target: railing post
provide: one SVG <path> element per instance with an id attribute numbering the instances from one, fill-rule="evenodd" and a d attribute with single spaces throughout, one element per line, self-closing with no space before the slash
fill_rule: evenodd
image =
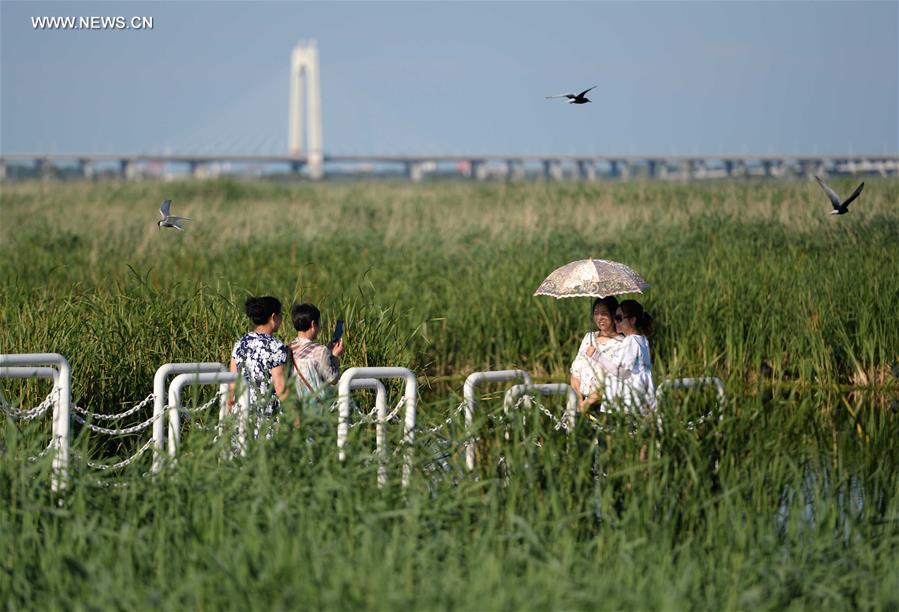
<path id="1" fill-rule="evenodd" d="M 154 416 L 155 420 L 153 425 L 154 455 L 151 472 L 156 473 L 162 468 L 162 455 L 164 451 L 165 431 L 164 414 L 166 401 L 166 381 L 169 376 L 188 373 L 226 372 L 227 370 L 222 364 L 214 362 L 197 362 L 193 363 L 167 363 L 158 368 L 154 376 L 153 388 L 154 400 Z"/>
<path id="2" fill-rule="evenodd" d="M 405 401 L 404 430 L 403 443 L 407 446 L 404 459 L 402 485 L 407 487 L 411 472 L 412 450 L 415 434 L 417 394 L 417 381 L 414 373 L 410 369 L 399 367 L 354 367 L 347 370 L 341 375 L 338 385 L 339 403 L 338 438 L 337 442 L 340 462 L 345 460 L 345 453 L 344 448 L 349 428 L 348 423 L 350 408 L 350 386 L 353 378 L 370 378 L 374 379 L 393 378 L 405 378 L 404 397 Z"/>
<path id="3" fill-rule="evenodd" d="M 168 391 L 168 412 L 169 422 L 168 453 L 173 459 L 177 454 L 177 449 L 180 442 L 180 421 L 179 412 L 181 405 L 181 394 L 183 387 L 190 385 L 204 385 L 215 384 L 220 386 L 220 393 L 224 385 L 236 383 L 241 378 L 239 374 L 225 371 L 217 372 L 195 373 L 183 373 L 174 377 Z M 249 414 L 249 390 L 244 387 L 239 403 L 241 409 L 240 418 L 241 431 L 242 435 L 240 440 L 241 454 L 245 454 L 246 448 L 246 441 L 245 436 Z"/>
<path id="4" fill-rule="evenodd" d="M 532 382 L 530 375 L 524 370 L 516 369 L 510 370 L 475 372 L 468 376 L 463 386 L 463 395 L 465 402 L 464 412 L 467 438 L 465 443 L 466 455 L 466 466 L 469 471 L 473 471 L 475 464 L 475 450 L 472 435 L 473 416 L 477 405 L 475 390 L 478 385 L 484 382 L 506 382 L 520 379 L 529 386 Z"/>
<path id="5" fill-rule="evenodd" d="M 70 443 L 71 399 L 71 368 L 66 358 L 57 353 L 33 353 L 29 354 L 0 354 L 0 366 L 32 366 L 49 365 L 57 367 L 58 373 L 55 377 L 43 368 L 34 368 L 35 372 L 54 378 L 54 390 L 58 390 L 59 396 L 58 401 L 54 403 L 52 422 L 52 443 L 56 450 L 52 465 L 51 491 L 56 492 L 65 490 L 67 483 Z M 24 372 L 13 370 L 12 375 Z"/>
<path id="6" fill-rule="evenodd" d="M 372 378 L 354 378 L 348 387 L 352 390 L 361 389 L 371 389 L 376 391 L 376 399 L 375 404 L 377 413 L 376 434 L 376 451 L 379 458 L 378 481 L 379 487 L 383 487 L 387 480 L 386 459 L 387 442 L 386 437 L 387 397 L 386 388 L 379 380 Z M 345 453 L 339 441 L 341 462 L 345 459 Z"/>
<path id="7" fill-rule="evenodd" d="M 506 393 L 504 399 L 504 410 L 508 415 L 508 410 L 513 406 L 519 397 L 528 394 L 538 394 L 546 396 L 551 395 L 566 395 L 566 408 L 562 421 L 565 425 L 569 433 L 573 431 L 577 412 L 577 396 L 574 390 L 570 385 L 562 383 L 555 383 L 553 384 L 546 384 L 530 385 L 526 384 L 513 386 Z"/>

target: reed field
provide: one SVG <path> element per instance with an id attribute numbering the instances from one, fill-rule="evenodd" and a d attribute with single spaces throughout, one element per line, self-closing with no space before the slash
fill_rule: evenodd
<path id="1" fill-rule="evenodd" d="M 150 477 L 149 454 L 117 473 L 92 471 L 84 459 L 110 463 L 128 456 L 146 440 L 148 432 L 109 440 L 73 425 L 73 459 L 68 490 L 61 499 L 50 494 L 50 456 L 28 461 L 49 442 L 49 418 L 24 424 L 6 416 L 0 446 L 0 601 L 9 609 L 771 609 L 899 609 L 899 315 L 899 179 L 865 178 L 866 189 L 847 215 L 836 217 L 816 183 L 803 181 L 561 183 L 365 182 L 302 184 L 224 180 L 171 182 L 3 183 L 0 214 L 0 353 L 59 352 L 73 365 L 73 402 L 96 413 L 120 413 L 151 393 L 153 372 L 165 362 L 228 361 L 234 341 L 250 327 L 242 306 L 247 294 L 276 296 L 286 305 L 310 301 L 322 308 L 324 330 L 346 319 L 343 366 L 405 366 L 419 374 L 418 434 L 410 487 L 399 487 L 401 426 L 390 426 L 389 483 L 379 490 L 372 426 L 351 429 L 347 463 L 338 463 L 335 443 L 336 415 L 306 416 L 298 430 L 285 418 L 273 439 L 252 444 L 246 458 L 223 462 L 211 414 L 187 420 L 178 462 Z M 652 286 L 639 298 L 656 322 L 651 343 L 655 383 L 675 377 L 718 376 L 726 384 L 727 400 L 720 408 L 708 390 L 673 393 L 659 406 L 658 421 L 609 416 L 596 422 L 581 418 L 568 436 L 534 407 L 502 419 L 502 385 L 485 386 L 476 421 L 478 466 L 467 473 L 462 450 L 468 436 L 458 410 L 464 377 L 475 371 L 522 367 L 540 382 L 564 382 L 582 336 L 591 329 L 590 300 L 533 297 L 534 289 L 556 267 L 587 256 L 620 261 L 637 270 Z M 34 407 L 49 393 L 49 383 L 1 380 L 0 390 L 11 404 Z M 158 206 L 168 197 L 174 214 L 192 217 L 184 232 L 157 230 Z M 833 178 L 830 185 L 848 195 L 857 181 Z M 560 415 L 560 400 L 544 397 L 542 406 Z M 285 342 L 294 335 L 288 316 L 278 334 Z M 356 401 L 367 412 L 374 400 L 360 391 Z M 189 397 L 197 404 L 212 396 L 206 388 Z M 400 385 L 390 385 L 392 405 L 401 395 Z"/>

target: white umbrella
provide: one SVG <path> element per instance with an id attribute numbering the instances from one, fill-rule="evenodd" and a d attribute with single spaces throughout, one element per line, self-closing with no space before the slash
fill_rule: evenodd
<path id="1" fill-rule="evenodd" d="M 602 297 L 630 293 L 641 293 L 650 286 L 632 269 L 621 263 L 599 259 L 587 259 L 569 263 L 553 271 L 539 286 L 534 295 L 544 295 L 557 298 L 572 297 Z"/>

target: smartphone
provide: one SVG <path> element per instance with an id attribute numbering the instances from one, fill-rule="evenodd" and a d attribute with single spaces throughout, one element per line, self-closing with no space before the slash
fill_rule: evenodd
<path id="1" fill-rule="evenodd" d="M 332 344 L 336 344 L 342 337 L 344 330 L 344 320 L 339 319 L 336 323 L 335 329 L 332 335 Z"/>

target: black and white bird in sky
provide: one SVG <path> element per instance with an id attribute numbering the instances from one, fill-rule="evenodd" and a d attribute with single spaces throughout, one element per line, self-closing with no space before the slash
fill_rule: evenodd
<path id="1" fill-rule="evenodd" d="M 588 92 L 597 87 L 596 85 L 591 87 L 578 94 L 568 93 L 551 96 L 546 96 L 546 99 L 559 98 L 569 98 L 569 104 L 582 104 L 587 103 L 592 101 L 585 97 Z"/>
<path id="2" fill-rule="evenodd" d="M 840 215 L 848 213 L 848 207 L 860 194 L 865 186 L 863 181 L 856 189 L 845 201 L 841 201 L 840 197 L 826 184 L 818 176 L 814 176 L 816 180 L 825 192 L 831 202 L 833 209 L 830 214 Z"/>
<path id="3" fill-rule="evenodd" d="M 160 211 L 162 218 L 157 224 L 159 228 L 168 227 L 183 231 L 183 227 L 178 223 L 181 221 L 190 221 L 190 218 L 176 216 L 170 215 L 171 200 L 166 199 L 162 204 L 160 208 Z"/>

